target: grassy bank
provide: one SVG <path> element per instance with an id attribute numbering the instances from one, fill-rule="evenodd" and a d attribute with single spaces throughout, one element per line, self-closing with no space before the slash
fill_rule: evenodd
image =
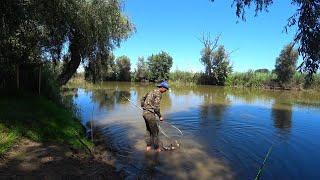
<path id="1" fill-rule="evenodd" d="M 276 74 L 272 73 L 262 73 L 250 71 L 242 73 L 233 73 L 230 75 L 228 77 L 225 85 L 231 87 L 248 87 L 252 88 L 279 89 L 293 89 L 298 90 L 305 89 L 319 89 L 320 87 L 320 74 L 315 74 L 313 83 L 309 86 L 305 86 L 305 74 L 298 73 L 295 73 L 291 81 L 286 83 L 283 83 L 277 82 L 277 78 Z"/>
<path id="2" fill-rule="evenodd" d="M 277 81 L 277 75 L 274 73 L 265 73 L 259 72 L 249 71 L 247 72 L 235 72 L 230 74 L 226 79 L 225 86 L 230 87 L 241 87 L 261 89 L 276 89 L 299 90 L 315 90 L 320 89 L 320 74 L 314 74 L 314 79 L 313 83 L 309 86 L 305 85 L 305 75 L 298 72 L 295 73 L 291 81 L 287 83 L 281 83 Z M 200 73 L 180 71 L 176 70 L 178 71 L 171 72 L 169 82 L 171 86 L 190 86 L 197 85 L 201 84 L 201 78 L 203 78 Z M 70 88 L 81 87 L 91 89 L 100 88 L 100 83 L 93 84 L 93 83 L 85 81 L 83 76 L 76 76 L 69 81 L 66 87 Z"/>
<path id="3" fill-rule="evenodd" d="M 277 81 L 277 75 L 274 73 L 264 73 L 252 71 L 246 72 L 236 72 L 229 74 L 226 80 L 225 86 L 230 87 L 244 87 L 262 89 L 286 89 L 299 90 L 303 89 L 305 90 L 309 89 L 311 90 L 315 90 L 320 88 L 320 74 L 314 74 L 314 79 L 313 83 L 309 86 L 305 85 L 305 75 L 298 72 L 296 72 L 290 82 L 285 83 L 281 83 Z M 180 71 L 175 71 L 170 74 L 170 84 L 185 85 L 190 85 L 201 84 L 202 80 L 200 79 L 203 78 L 200 73 L 196 73 Z"/>
<path id="4" fill-rule="evenodd" d="M 92 143 L 87 140 L 84 136 L 84 129 L 79 121 L 75 119 L 72 112 L 60 106 L 59 106 L 43 97 L 28 95 L 20 95 L 18 96 L 4 96 L 0 98 L 0 154 L 4 153 L 16 142 L 23 138 L 26 138 L 38 142 L 52 142 L 61 144 L 65 144 L 76 149 L 84 149 L 85 146 L 92 147 Z"/>

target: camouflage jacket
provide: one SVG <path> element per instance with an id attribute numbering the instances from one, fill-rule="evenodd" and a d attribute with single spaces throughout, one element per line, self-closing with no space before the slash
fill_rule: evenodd
<path id="1" fill-rule="evenodd" d="M 153 89 L 155 90 L 151 91 L 144 96 L 141 100 L 141 107 L 145 110 L 149 111 L 156 114 L 160 117 L 161 117 L 160 108 L 160 103 L 162 96 L 161 91 L 160 93 L 159 89 Z"/>

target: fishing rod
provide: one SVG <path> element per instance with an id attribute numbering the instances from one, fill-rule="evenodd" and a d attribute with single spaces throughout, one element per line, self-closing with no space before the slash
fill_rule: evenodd
<path id="1" fill-rule="evenodd" d="M 255 180 L 259 180 L 262 174 L 262 171 L 269 156 L 272 150 L 273 146 L 272 144 L 268 151 L 260 168 L 259 169 L 259 170 L 255 178 Z"/>
<path id="2" fill-rule="evenodd" d="M 145 110 L 143 108 L 138 106 L 133 102 L 129 99 L 123 96 L 126 100 L 127 100 L 133 105 L 142 111 Z M 175 126 L 167 122 L 163 122 L 169 124 L 171 126 L 176 129 L 180 132 L 181 136 L 183 136 L 183 134 L 181 130 Z M 160 126 L 161 125 L 158 125 L 159 129 L 163 135 L 164 134 L 168 139 L 170 137 L 164 132 Z"/>
<path id="3" fill-rule="evenodd" d="M 133 105 L 142 111 L 143 111 L 143 108 L 142 108 L 138 106 L 133 102 L 129 99 L 123 96 L 125 99 L 126 99 Z M 162 134 L 164 134 L 164 137 L 165 135 L 168 139 L 170 137 L 164 132 L 160 126 L 161 125 L 158 125 L 159 129 Z"/>

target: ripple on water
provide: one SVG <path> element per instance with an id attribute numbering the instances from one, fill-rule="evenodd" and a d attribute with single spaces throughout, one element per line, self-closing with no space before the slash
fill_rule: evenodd
<path id="1" fill-rule="evenodd" d="M 95 94 L 96 92 L 79 94 L 78 104 L 85 110 L 95 105 L 100 105 L 96 108 L 97 113 L 95 125 L 100 127 L 108 144 L 112 145 L 119 155 L 117 163 L 118 170 L 122 168 L 127 171 L 129 179 L 152 179 L 220 179 L 253 179 L 267 152 L 271 145 L 274 146 L 262 177 L 266 179 L 315 179 L 320 176 L 318 169 L 320 163 L 319 142 L 317 138 L 320 134 L 319 107 L 309 108 L 307 103 L 297 105 L 293 102 L 300 101 L 306 102 L 307 95 L 294 92 L 289 93 L 285 91 L 268 92 L 243 90 L 229 90 L 216 87 L 204 86 L 196 86 L 190 91 L 186 89 L 172 91 L 173 95 L 163 96 L 163 113 L 167 121 L 181 129 L 185 133 L 182 140 L 183 148 L 178 151 L 148 154 L 144 153 L 145 144 L 144 140 L 145 128 L 144 122 L 139 111 L 129 103 L 116 101 L 117 93 Z M 131 90 L 126 95 L 131 96 L 131 100 L 138 102 L 139 98 L 147 91 L 153 88 L 148 86 L 115 85 L 111 84 L 123 91 Z M 318 101 L 320 95 L 311 97 L 313 101 Z M 82 114 L 87 118 L 91 111 Z M 108 103 L 104 100 L 108 96 Z M 163 128 L 169 132 L 169 128 Z M 84 98 L 79 96 L 89 96 Z"/>

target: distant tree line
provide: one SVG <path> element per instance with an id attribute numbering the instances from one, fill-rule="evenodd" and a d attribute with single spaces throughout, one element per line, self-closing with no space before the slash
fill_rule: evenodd
<path id="1" fill-rule="evenodd" d="M 242 73 L 232 72 L 232 68 L 230 64 L 230 60 L 223 46 L 217 46 L 219 37 L 218 37 L 212 41 L 206 38 L 202 40 L 204 47 L 201 52 L 200 62 L 204 65 L 204 71 L 195 73 L 191 72 L 177 70 L 170 73 L 170 80 L 174 82 L 201 84 L 208 84 L 230 86 L 245 87 L 285 89 L 292 89 L 311 88 L 315 89 L 320 88 L 320 75 L 316 73 L 313 76 L 313 83 L 309 82 L 307 73 L 302 73 L 297 70 L 298 50 L 294 48 L 294 44 L 290 43 L 284 47 L 275 61 L 275 68 L 271 71 L 264 69 L 251 70 Z"/>
<path id="2" fill-rule="evenodd" d="M 99 61 L 93 61 L 85 66 L 85 79 L 94 83 L 102 81 L 120 81 L 153 82 L 158 82 L 166 80 L 169 80 L 169 75 L 173 62 L 173 58 L 166 52 L 163 51 L 157 54 L 154 54 L 147 58 L 146 62 L 143 57 L 139 57 L 137 63 L 137 67 L 135 71 L 131 72 L 131 62 L 128 56 L 121 56 L 115 59 L 115 56 L 112 54 L 105 56 L 103 60 Z"/>
<path id="3" fill-rule="evenodd" d="M 270 71 L 267 69 L 250 70 L 244 73 L 232 73 L 232 67 L 230 57 L 230 52 L 228 53 L 224 46 L 218 44 L 220 36 L 218 36 L 212 40 L 209 35 L 208 37 L 203 36 L 201 40 L 203 47 L 199 54 L 201 54 L 200 61 L 204 67 L 204 71 L 195 73 L 177 70 L 170 72 L 173 63 L 173 59 L 167 52 L 162 52 L 149 56 L 145 61 L 144 57 L 139 57 L 137 61 L 137 68 L 132 72 L 130 68 L 131 63 L 129 58 L 125 56 L 122 56 L 115 59 L 114 54 L 108 54 L 103 61 L 91 61 L 85 68 L 85 79 L 92 82 L 103 81 L 124 81 L 147 82 L 159 82 L 165 80 L 169 80 L 172 82 L 176 82 L 225 86 L 257 87 L 272 88 L 289 88 L 301 86 L 306 87 L 310 86 L 306 78 L 308 74 L 302 74 L 297 71 L 298 50 L 294 48 L 294 44 L 291 43 L 285 46 L 275 61 L 275 66 L 274 70 Z M 317 73 L 314 77 L 316 79 L 315 84 L 319 84 Z"/>
<path id="4" fill-rule="evenodd" d="M 146 62 L 143 57 L 138 58 L 137 67 L 136 71 L 134 72 L 133 73 L 133 80 L 139 82 L 143 81 L 158 82 L 171 79 L 170 78 L 170 70 L 173 64 L 173 58 L 167 53 L 163 51 L 157 54 L 153 55 L 152 55 L 147 58 Z"/>

